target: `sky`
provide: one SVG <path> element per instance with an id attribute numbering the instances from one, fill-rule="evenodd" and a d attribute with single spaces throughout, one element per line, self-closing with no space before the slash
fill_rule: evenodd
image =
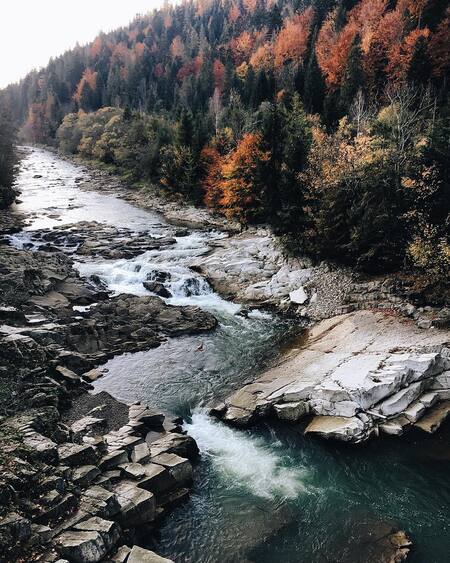
<path id="1" fill-rule="evenodd" d="M 19 80 L 34 68 L 39 68 L 46 65 L 51 57 L 58 56 L 78 43 L 83 44 L 92 41 L 100 31 L 109 31 L 127 24 L 139 13 L 144 14 L 162 4 L 162 0 L 1 0 L 0 7 L 0 88 Z"/>

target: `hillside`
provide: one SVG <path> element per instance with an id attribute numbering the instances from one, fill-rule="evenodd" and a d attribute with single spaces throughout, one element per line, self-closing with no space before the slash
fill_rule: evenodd
<path id="1" fill-rule="evenodd" d="M 350 264 L 372 273 L 403 269 L 421 274 L 432 287 L 432 297 L 442 301 L 449 267 L 449 136 L 448 73 L 450 69 L 450 13 L 445 0 L 317 0 L 307 1 L 237 0 L 202 0 L 170 6 L 138 18 L 129 26 L 96 38 L 90 45 L 78 47 L 51 61 L 45 69 L 31 74 L 2 92 L 25 141 L 55 144 L 62 150 L 118 167 L 133 181 L 151 182 L 167 190 L 208 206 L 242 223 L 270 223 L 286 242 L 289 249 Z"/>

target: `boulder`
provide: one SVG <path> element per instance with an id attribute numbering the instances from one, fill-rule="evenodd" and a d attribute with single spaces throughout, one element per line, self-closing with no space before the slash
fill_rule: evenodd
<path id="1" fill-rule="evenodd" d="M 119 525 L 115 522 L 96 517 L 92 517 L 79 523 L 74 526 L 74 530 L 81 531 L 90 531 L 99 533 L 105 545 L 107 552 L 110 552 L 118 543 L 121 537 L 121 530 Z"/>
<path id="2" fill-rule="evenodd" d="M 123 481 L 116 485 L 113 490 L 120 507 L 120 511 L 118 515 L 118 520 L 124 528 L 130 528 L 151 522 L 155 519 L 156 509 L 155 498 L 153 494 L 138 487 L 134 484 L 126 481 Z"/>
<path id="3" fill-rule="evenodd" d="M 97 460 L 97 454 L 92 446 L 85 444 L 64 443 L 58 447 L 58 454 L 61 464 L 71 467 L 78 467 L 84 465 L 94 465 Z"/>
<path id="4" fill-rule="evenodd" d="M 306 292 L 303 287 L 299 287 L 299 288 L 289 293 L 289 298 L 291 302 L 295 304 L 302 305 L 307 302 L 308 298 L 308 296 Z"/>
<path id="5" fill-rule="evenodd" d="M 63 557 L 67 557 L 69 561 L 76 563 L 96 563 L 102 560 L 106 555 L 108 551 L 100 533 L 95 531 L 66 531 L 56 538 L 56 546 L 58 551 Z"/>
<path id="6" fill-rule="evenodd" d="M 188 459 L 183 458 L 175 454 L 169 453 L 163 453 L 152 458 L 152 463 L 160 465 L 168 469 L 172 475 L 180 485 L 192 482 L 192 466 Z"/>
<path id="7" fill-rule="evenodd" d="M 367 438 L 367 428 L 363 421 L 357 417 L 315 416 L 305 430 L 305 434 L 315 434 L 327 439 L 334 439 L 351 442 L 360 442 Z"/>
<path id="8" fill-rule="evenodd" d="M 99 466 L 102 471 L 113 469 L 119 466 L 128 462 L 129 461 L 127 451 L 120 449 L 119 450 L 113 451 L 107 454 L 100 459 Z"/>
<path id="9" fill-rule="evenodd" d="M 199 450 L 195 441 L 191 436 L 175 433 L 167 433 L 162 437 L 152 441 L 150 444 L 150 452 L 152 457 L 164 453 L 173 453 L 191 460 L 195 459 L 199 454 Z"/>
<path id="10" fill-rule="evenodd" d="M 415 423 L 415 427 L 416 427 L 428 433 L 433 433 L 437 431 L 443 423 L 450 415 L 450 400 L 448 400 L 440 403 L 433 407 L 432 410 L 422 417 L 420 421 Z"/>
<path id="11" fill-rule="evenodd" d="M 102 518 L 108 518 L 116 515 L 119 511 L 121 507 L 115 494 L 98 485 L 93 485 L 82 494 L 80 505 L 80 510 L 85 513 Z"/>
<path id="12" fill-rule="evenodd" d="M 291 422 L 295 422 L 299 420 L 305 416 L 309 413 L 309 404 L 305 401 L 299 401 L 299 402 L 275 404 L 274 409 L 277 416 L 280 420 Z"/>
<path id="13" fill-rule="evenodd" d="M 142 548 L 138 546 L 133 546 L 133 547 L 127 560 L 127 563 L 173 563 L 173 561 L 162 557 L 151 551 Z"/>
<path id="14" fill-rule="evenodd" d="M 161 428 L 164 421 L 165 416 L 161 413 L 153 410 L 144 405 L 139 403 L 130 406 L 129 411 L 129 417 L 130 421 L 135 421 L 143 423 L 147 428 L 152 429 L 157 428 L 155 429 Z"/>
<path id="15" fill-rule="evenodd" d="M 156 281 L 144 281 L 143 284 L 144 288 L 160 297 L 165 298 L 170 298 L 172 295 L 170 291 L 161 283 Z"/>
<path id="16" fill-rule="evenodd" d="M 164 466 L 153 463 L 148 463 L 143 466 L 144 468 L 145 476 L 136 484 L 141 488 L 151 492 L 157 495 L 159 495 L 175 488 L 178 484 L 178 482 L 169 470 Z"/>
<path id="17" fill-rule="evenodd" d="M 84 465 L 73 470 L 72 477 L 72 481 L 78 486 L 82 487 L 86 487 L 90 485 L 101 473 L 97 466 L 91 465 Z"/>
<path id="18" fill-rule="evenodd" d="M 142 443 L 135 446 L 132 450 L 130 456 L 132 462 L 139 463 L 144 463 L 150 460 L 150 452 L 147 443 Z"/>

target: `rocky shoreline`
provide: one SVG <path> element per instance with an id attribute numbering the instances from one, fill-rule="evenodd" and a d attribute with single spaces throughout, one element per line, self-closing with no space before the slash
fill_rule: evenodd
<path id="1" fill-rule="evenodd" d="M 0 369 L 0 433 L 2 443 L 0 489 L 1 512 L 0 537 L 2 560 L 75 561 L 167 561 L 134 544 L 145 545 L 149 540 L 149 533 L 174 506 L 187 498 L 192 477 L 192 464 L 199 454 L 195 441 L 182 431 L 180 419 L 173 419 L 144 405 L 125 405 L 104 392 L 93 396 L 86 393 L 100 373 L 95 368 L 116 354 L 159 346 L 167 337 L 213 330 L 218 322 L 212 315 L 192 306 L 169 306 L 157 296 L 110 295 L 98 280 L 82 280 L 73 266 L 70 244 L 87 254 L 133 256 L 150 248 L 160 248 L 174 243 L 171 239 L 132 238 L 129 245 L 124 232 L 117 233 L 117 249 L 111 244 L 112 230 L 100 225 L 82 228 L 75 233 L 72 227 L 35 233 L 36 240 L 26 244 L 36 250 L 17 249 L 0 243 L 0 346 L 2 350 Z M 101 246 L 100 235 L 108 237 L 109 245 Z"/>

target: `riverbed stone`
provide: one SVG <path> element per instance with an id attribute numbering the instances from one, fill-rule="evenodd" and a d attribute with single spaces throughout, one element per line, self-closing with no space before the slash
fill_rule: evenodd
<path id="1" fill-rule="evenodd" d="M 433 433 L 437 431 L 443 423 L 450 415 L 450 400 L 446 400 L 436 405 L 415 424 L 416 427 L 428 433 Z"/>
<path id="2" fill-rule="evenodd" d="M 74 530 L 83 531 L 91 531 L 99 533 L 105 545 L 107 552 L 109 552 L 116 546 L 120 539 L 122 533 L 119 525 L 115 522 L 96 517 L 92 517 L 77 524 L 73 528 Z"/>
<path id="3" fill-rule="evenodd" d="M 324 438 L 330 439 L 330 438 L 344 441 L 355 442 L 363 441 L 367 436 L 367 429 L 364 423 L 356 417 L 315 416 L 305 430 L 305 434 L 315 434 Z"/>
<path id="4" fill-rule="evenodd" d="M 159 495 L 177 487 L 179 483 L 172 474 L 169 469 L 156 463 L 148 463 L 144 465 L 144 477 L 137 483 L 138 487 L 145 489 L 157 495 Z"/>
<path id="5" fill-rule="evenodd" d="M 84 465 L 94 465 L 97 460 L 97 454 L 92 446 L 85 444 L 66 443 L 58 446 L 58 456 L 61 464 L 73 467 L 78 467 Z"/>
<path id="6" fill-rule="evenodd" d="M 158 555 L 154 552 L 140 547 L 135 545 L 132 549 L 127 560 L 127 563 L 173 563 L 173 561 L 162 557 Z"/>
<path id="7" fill-rule="evenodd" d="M 185 484 L 192 481 L 192 466 L 188 459 L 184 458 L 172 453 L 162 453 L 152 458 L 152 463 L 160 465 L 168 469 L 179 484 Z"/>
<path id="8" fill-rule="evenodd" d="M 61 555 L 76 563 L 96 563 L 102 560 L 107 555 L 107 549 L 100 533 L 95 531 L 66 531 L 56 538 L 57 549 Z"/>
<path id="9" fill-rule="evenodd" d="M 118 515 L 119 522 L 126 528 L 138 526 L 151 522 L 155 519 L 156 511 L 155 497 L 152 493 L 137 487 L 134 483 L 124 481 L 116 485 L 113 490 L 120 507 L 120 511 Z"/>

